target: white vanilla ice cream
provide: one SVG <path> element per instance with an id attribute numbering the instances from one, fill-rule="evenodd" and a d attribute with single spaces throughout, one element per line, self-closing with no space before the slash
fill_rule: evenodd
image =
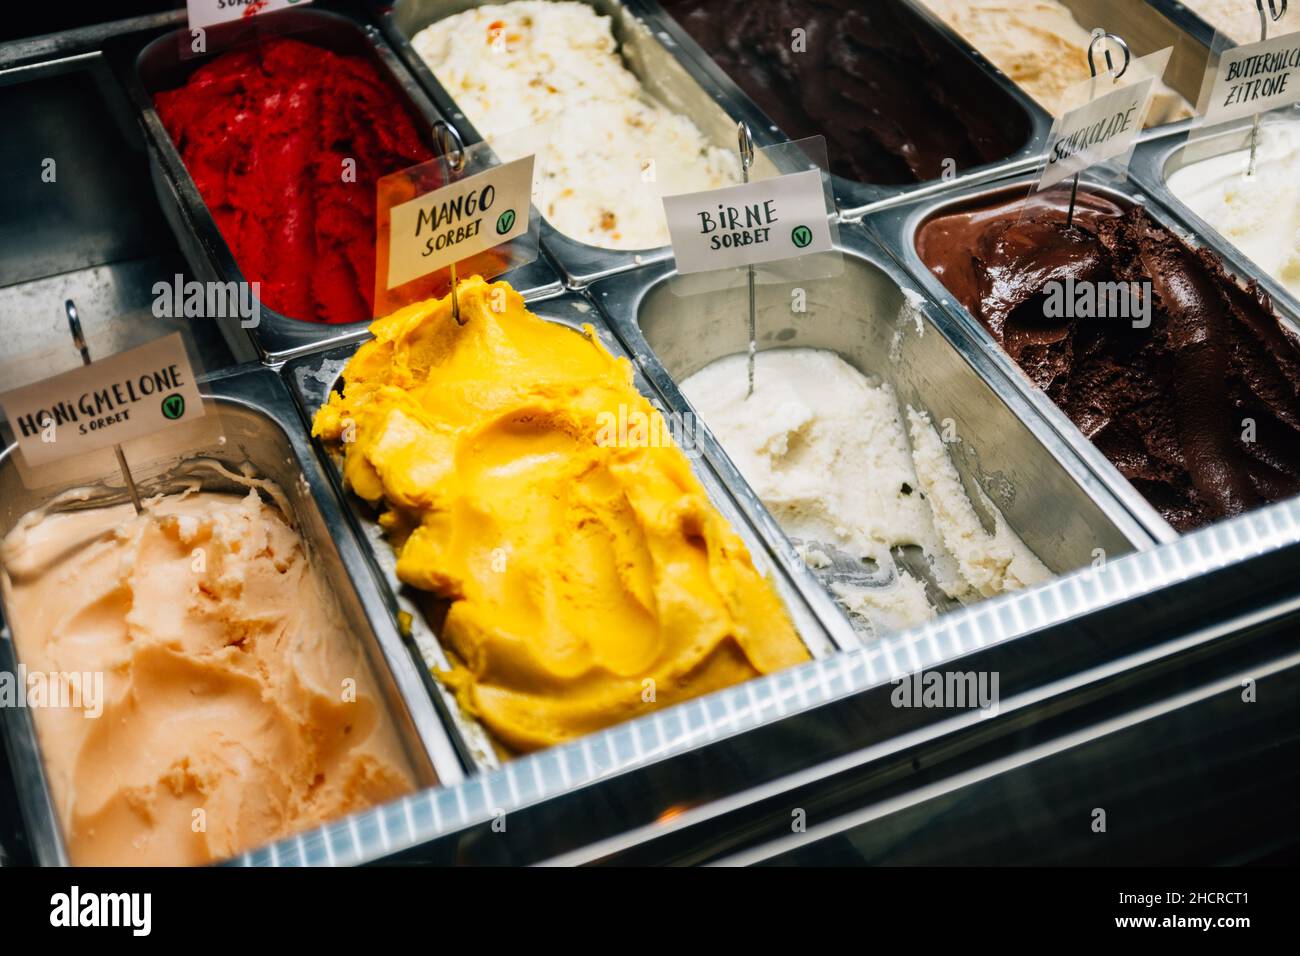
<path id="1" fill-rule="evenodd" d="M 1260 15 L 1254 0 L 1180 0 L 1183 4 L 1220 32 L 1239 44 L 1248 44 L 1260 41 Z M 1300 30 L 1300 17 L 1290 11 L 1281 21 L 1275 22 L 1269 19 L 1269 37 Z M 1268 4 L 1266 0 L 1264 5 L 1267 16 Z"/>
<path id="2" fill-rule="evenodd" d="M 1058 0 L 922 0 L 930 9 L 1051 113 L 1058 116 L 1074 104 L 1066 94 L 1089 78 L 1087 51 L 1092 40 L 1091 28 L 1102 24 L 1079 22 L 1075 11 Z M 1192 116 L 1192 106 L 1178 93 L 1158 80 L 1144 125 L 1156 126 Z"/>
<path id="3" fill-rule="evenodd" d="M 1255 175 L 1247 176 L 1250 152 L 1247 148 L 1195 163 L 1178 170 L 1167 178 L 1167 185 L 1179 199 L 1291 292 L 1300 297 L 1300 122 L 1277 122 L 1261 124 Z"/>
<path id="4" fill-rule="evenodd" d="M 811 349 L 775 349 L 757 354 L 754 394 L 747 398 L 746 356 L 736 354 L 710 364 L 682 382 L 681 389 L 785 532 L 802 546 L 806 562 L 817 571 L 830 564 L 829 551 L 843 552 L 886 569 L 879 586 L 830 585 L 843 605 L 875 634 L 923 623 L 936 615 L 922 582 L 894 563 L 891 547 L 916 544 L 926 553 L 934 578 L 949 597 L 964 603 L 1045 581 L 1051 573 L 1022 543 L 987 497 L 983 503 L 996 520 L 995 533 L 985 532 L 938 434 L 925 413 L 908 407 L 905 417 L 889 384 L 872 382 L 833 352 Z"/>
<path id="5" fill-rule="evenodd" d="M 582 2 L 523 1 L 484 6 L 442 19 L 416 34 L 411 43 L 473 125 L 507 161 L 516 157 L 508 132 L 548 124 L 545 148 L 539 156 L 540 178 L 533 202 L 559 232 L 585 243 L 611 249 L 652 248 L 669 243 L 661 198 L 668 195 L 711 189 L 739 182 L 739 162 L 731 152 L 710 145 L 693 122 L 651 99 L 620 58 L 609 20 Z"/>

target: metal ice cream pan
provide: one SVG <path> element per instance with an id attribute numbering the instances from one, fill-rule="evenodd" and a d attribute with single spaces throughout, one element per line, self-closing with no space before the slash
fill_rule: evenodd
<path id="1" fill-rule="evenodd" d="M 1241 252 L 1237 246 L 1183 203 L 1166 184 L 1169 176 L 1186 166 L 1225 154 L 1249 149 L 1253 120 L 1246 119 L 1215 131 L 1195 142 L 1194 157 L 1189 156 L 1188 137 L 1190 121 L 1171 127 L 1167 134 L 1139 144 L 1132 161 L 1131 176 L 1163 206 L 1185 231 L 1194 232 L 1201 243 L 1212 249 L 1231 266 L 1232 271 L 1255 279 L 1270 296 L 1280 312 L 1300 322 L 1300 299 L 1277 280 Z M 1277 123 L 1300 124 L 1300 108 L 1294 108 L 1281 114 L 1270 114 L 1263 124 Z"/>
<path id="2" fill-rule="evenodd" d="M 1035 177 L 1019 176 L 996 184 L 969 188 L 939 199 L 921 202 L 869 218 L 865 223 L 934 300 L 939 302 L 972 339 L 1041 418 L 1048 422 L 1097 478 L 1157 542 L 1170 542 L 1180 537 L 1174 529 L 1044 392 L 1038 389 L 998 344 L 989 331 L 955 298 L 920 258 L 915 247 L 915 236 L 926 221 L 960 207 L 988 205 L 1013 196 L 1027 196 Z M 1143 205 L 1156 221 L 1194 244 L 1198 243 L 1162 205 L 1141 193 L 1135 183 L 1121 189 L 1084 173 L 1080 187 L 1123 206 Z M 1229 261 L 1224 265 L 1239 278 L 1252 276 Z"/>
<path id="3" fill-rule="evenodd" d="M 181 45 L 188 31 L 180 30 L 157 37 L 140 51 L 127 82 L 145 130 L 155 188 L 166 216 L 199 280 L 243 283 L 245 279 L 153 104 L 154 93 L 179 87 L 197 69 L 257 30 L 257 35 L 288 35 L 339 53 L 364 57 L 373 63 L 414 118 L 430 130 L 442 117 L 372 26 L 360 24 L 341 15 L 313 9 L 295 9 L 259 16 L 254 24 L 239 22 L 213 28 L 210 35 L 212 53 L 182 59 Z M 289 357 L 364 338 L 369 322 L 329 325 L 300 319 L 280 313 L 261 302 L 256 327 L 245 329 L 238 318 L 218 319 L 237 358 L 257 358 L 276 365 Z M 543 258 L 508 275 L 514 285 L 526 298 L 559 293 L 560 280 Z"/>
<path id="4" fill-rule="evenodd" d="M 1171 57 L 1163 78 L 1165 84 L 1181 95 L 1194 110 L 1211 56 L 1208 39 L 1195 27 L 1158 0 L 1139 1 L 1129 0 L 1059 0 L 1086 29 L 1101 27 L 1126 41 L 1135 59 L 1172 46 Z M 1079 82 L 1087 81 L 1089 74 L 1086 61 L 1079 63 Z M 1167 129 L 1174 124 L 1165 124 L 1148 131 Z"/>
<path id="5" fill-rule="evenodd" d="M 377 512 L 344 488 L 338 454 L 317 441 L 316 450 L 323 468 L 330 472 L 339 492 L 346 498 L 357 535 L 368 544 L 368 565 L 386 593 L 391 619 L 401 615 L 409 629 L 412 651 L 427 679 L 425 683 L 461 753 L 474 769 L 485 770 L 499 765 L 500 757 L 487 730 L 471 716 L 465 714 L 447 688 L 432 676 L 432 670 L 447 670 L 450 666 L 431 619 L 438 615 L 438 599 L 403 584 L 395 576 L 396 555 L 376 521 Z M 849 628 L 824 628 L 821 616 L 803 600 L 802 591 L 787 576 L 784 563 L 765 547 L 765 538 L 746 522 L 746 512 L 738 506 L 725 484 L 702 457 L 691 458 L 692 469 L 713 504 L 744 541 L 759 571 L 773 584 L 811 656 L 817 660 L 858 642 Z M 334 390 L 341 388 L 343 367 L 359 346 L 353 344 L 289 361 L 281 370 L 308 421 Z M 569 293 L 530 305 L 531 311 L 545 319 L 572 328 L 579 335 L 584 324 L 592 324 L 601 343 L 615 356 L 631 359 L 617 337 L 605 325 L 598 311 L 580 294 Z M 643 375 L 638 362 L 632 362 L 637 389 L 664 412 L 656 392 Z M 680 733 L 690 735 L 690 727 L 683 721 Z"/>
<path id="6" fill-rule="evenodd" d="M 1007 168 L 1031 167 L 1045 147 L 1052 118 L 1016 84 L 995 68 L 975 49 L 930 12 L 911 0 L 886 0 L 903 4 L 917 17 L 919 29 L 935 31 L 952 47 L 954 55 L 972 61 L 989 79 L 996 110 L 1023 117 L 1026 133 L 1025 142 L 1008 156 L 996 162 L 964 170 L 953 178 L 913 184 L 883 185 L 859 182 L 832 174 L 835 203 L 844 219 L 858 218 L 865 210 L 907 201 L 909 197 L 933 195 L 974 182 L 987 181 L 991 176 L 1005 175 Z M 733 118 L 749 123 L 758 146 L 789 142 L 788 135 L 740 87 L 656 0 L 636 0 L 645 10 L 645 19 L 664 46 L 676 51 L 681 62 L 691 64 L 692 73 L 713 92 L 716 98 L 726 103 Z"/>
<path id="7" fill-rule="evenodd" d="M 207 379 L 200 386 L 207 414 L 193 421 L 125 443 L 122 447 L 143 495 L 178 489 L 198 478 L 206 490 L 246 492 L 246 487 L 196 465 L 196 459 L 216 460 L 235 473 L 248 464 L 256 477 L 273 481 L 283 492 L 293 513 L 288 516 L 304 541 L 312 567 L 337 600 L 349 633 L 355 636 L 374 675 L 387 713 L 415 771 L 417 787 L 456 784 L 464 775 L 452 743 L 431 704 L 374 581 L 351 570 L 363 564 L 362 546 L 352 535 L 330 480 L 316 461 L 292 399 L 274 370 L 244 365 Z M 0 716 L 15 772 L 21 806 L 36 860 L 43 865 L 68 864 L 67 851 L 43 762 L 33 716 L 28 708 L 5 708 Z M 60 465 L 66 474 L 59 485 L 34 489 L 24 486 L 16 460 L 16 446 L 10 443 L 0 455 L 0 535 L 8 534 L 20 518 L 68 489 L 88 487 L 108 505 L 128 500 L 110 448 Z M 22 627 L 10 614 L 0 613 L 0 669 L 14 674 L 18 656 L 9 629 Z"/>
<path id="8" fill-rule="evenodd" d="M 597 13 L 610 18 L 612 32 L 624 65 L 637 77 L 645 91 L 672 110 L 689 118 L 710 143 L 733 152 L 737 149 L 736 119 L 741 118 L 729 98 L 700 76 L 692 63 L 676 54 L 672 39 L 651 25 L 637 0 L 585 0 Z M 486 4 L 485 0 L 398 0 L 379 16 L 386 37 L 441 110 L 470 143 L 484 140 L 409 41 L 417 32 L 442 19 Z M 576 288 L 597 279 L 671 257 L 671 247 L 665 246 L 636 250 L 616 250 L 588 244 L 566 236 L 543 219 L 542 241 L 568 286 Z M 763 138 L 763 129 L 753 128 L 757 147 L 786 140 Z"/>
<path id="9" fill-rule="evenodd" d="M 1147 4 L 1157 10 L 1180 29 L 1208 48 L 1214 42 L 1216 28 L 1187 6 L 1177 0 L 1144 0 Z M 1225 35 L 1220 35 L 1220 45 L 1226 49 L 1237 45 L 1235 41 Z M 1253 0 L 1240 0 L 1244 4 Z"/>
<path id="10" fill-rule="evenodd" d="M 958 439 L 944 446 L 973 502 L 981 488 L 1029 548 L 1056 574 L 1091 565 L 1098 547 L 1111 557 L 1152 546 L 1153 541 L 1014 389 L 1009 386 L 976 343 L 946 318 L 858 227 L 842 227 L 843 273 L 832 278 L 756 285 L 758 349 L 811 348 L 831 350 L 870 379 L 892 385 L 900 405 L 927 412 L 937 428 L 946 429 L 949 419 Z M 745 286 L 682 296 L 673 291 L 674 269 L 667 263 L 593 284 L 589 292 L 672 412 L 694 421 L 694 438 L 787 571 L 830 627 L 853 626 L 710 431 L 707 416 L 699 415 L 678 387 L 685 378 L 720 358 L 746 353 L 748 345 Z M 790 303 L 796 288 L 805 292 L 807 311 L 794 315 Z"/>

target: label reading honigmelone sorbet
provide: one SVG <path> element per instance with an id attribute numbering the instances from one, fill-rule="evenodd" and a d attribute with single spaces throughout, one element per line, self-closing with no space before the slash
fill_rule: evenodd
<path id="1" fill-rule="evenodd" d="M 0 402 L 27 465 L 33 467 L 121 443 L 204 415 L 203 404 L 180 332 L 175 332 L 133 349 L 0 395 Z"/>

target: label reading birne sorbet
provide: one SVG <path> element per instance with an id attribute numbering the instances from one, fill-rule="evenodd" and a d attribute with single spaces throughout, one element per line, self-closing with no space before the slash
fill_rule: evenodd
<path id="1" fill-rule="evenodd" d="M 812 253 L 832 251 L 833 246 L 820 170 L 814 169 L 719 189 L 664 197 L 663 201 L 678 273 L 684 274 L 711 271 L 794 258 Z"/>
<path id="2" fill-rule="evenodd" d="M 530 155 L 501 165 L 391 207 L 387 287 L 391 289 L 512 240 L 528 232 L 534 156 Z"/>
<path id="3" fill-rule="evenodd" d="M 59 375 L 0 395 L 0 404 L 10 424 L 27 465 L 33 467 L 124 442 L 204 415 L 203 404 L 180 332 L 171 334 L 149 343 Z"/>
<path id="4" fill-rule="evenodd" d="M 1262 42 L 1227 49 L 1221 56 L 1209 100 L 1205 107 L 1203 123 L 1207 125 L 1222 123 L 1287 106 L 1300 101 L 1300 37 L 1300 33 L 1290 33 Z"/>
<path id="5" fill-rule="evenodd" d="M 306 6 L 312 0 L 187 0 L 188 23 L 191 28 L 204 28 L 220 23 L 254 16 L 265 12 L 297 6 Z"/>

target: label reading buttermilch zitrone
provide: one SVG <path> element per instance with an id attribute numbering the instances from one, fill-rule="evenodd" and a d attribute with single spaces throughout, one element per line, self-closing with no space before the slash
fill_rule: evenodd
<path id="1" fill-rule="evenodd" d="M 534 155 L 500 165 L 391 207 L 387 288 L 392 289 L 517 238 L 528 232 L 533 175 Z"/>
<path id="2" fill-rule="evenodd" d="M 204 415 L 203 404 L 180 332 L 170 334 L 147 344 L 0 395 L 0 402 L 27 465 L 34 467 L 124 442 Z"/>
<path id="3" fill-rule="evenodd" d="M 1300 33 L 1290 33 L 1262 42 L 1227 49 L 1221 56 L 1202 122 L 1206 125 L 1222 123 L 1287 106 L 1300 101 L 1300 47 Z"/>
<path id="4" fill-rule="evenodd" d="M 821 171 L 814 169 L 718 189 L 665 197 L 663 201 L 678 273 L 684 274 L 703 272 L 789 259 L 833 249 Z"/>

